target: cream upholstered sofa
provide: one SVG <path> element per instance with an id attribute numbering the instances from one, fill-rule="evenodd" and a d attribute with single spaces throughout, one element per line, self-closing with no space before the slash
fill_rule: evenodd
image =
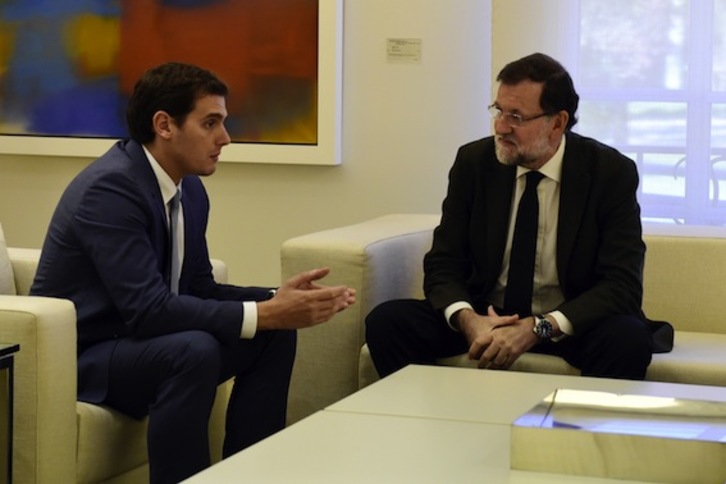
<path id="1" fill-rule="evenodd" d="M 333 270 L 325 282 L 329 284 L 345 284 L 358 290 L 358 302 L 328 323 L 299 332 L 298 350 L 291 388 L 289 419 L 296 420 L 324 407 L 378 379 L 364 341 L 364 318 L 373 307 L 386 300 L 409 297 L 422 297 L 422 261 L 431 244 L 432 232 L 439 220 L 439 215 L 415 214 L 393 214 L 360 223 L 297 237 L 284 242 L 281 252 L 283 278 L 305 269 L 317 266 L 328 266 Z M 655 355 L 647 374 L 649 380 L 710 385 L 726 385 L 726 324 L 725 320 L 726 286 L 723 275 L 726 268 L 726 238 L 707 238 L 645 235 L 647 249 L 644 280 L 644 308 L 650 319 L 670 321 L 675 328 L 675 348 L 671 353 Z M 511 370 L 576 375 L 579 371 L 554 356 L 526 353 L 516 363 Z M 464 355 L 439 361 L 444 365 L 474 366 Z"/>
<path id="2" fill-rule="evenodd" d="M 15 357 L 13 452 L 13 483 L 20 484 L 95 483 L 99 482 L 136 484 L 148 482 L 148 465 L 146 441 L 146 420 L 138 421 L 106 407 L 76 401 L 76 315 L 74 306 L 69 300 L 27 296 L 37 265 L 40 251 L 35 249 L 7 248 L 12 271 L 11 289 L 18 295 L 0 295 L 0 342 L 17 343 L 21 346 Z M 210 423 L 210 443 L 214 462 L 220 460 L 224 426 L 224 416 L 230 384 L 222 384 L 219 388 Z M 226 282 L 227 275 L 225 263 L 215 260 L 213 264 L 216 281 Z M 0 227 L 0 252 L 5 249 Z M 0 259 L 0 272 L 4 266 Z"/>

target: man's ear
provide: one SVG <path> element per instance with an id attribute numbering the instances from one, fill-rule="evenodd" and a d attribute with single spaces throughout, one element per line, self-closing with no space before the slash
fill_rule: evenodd
<path id="1" fill-rule="evenodd" d="M 172 128 L 173 120 L 170 115 L 164 111 L 157 111 L 154 115 L 152 119 L 152 124 L 155 132 L 157 136 L 163 139 L 170 139 L 172 132 Z"/>
<path id="2" fill-rule="evenodd" d="M 569 112 L 562 110 L 554 115 L 553 129 L 558 138 L 566 131 L 569 120 Z"/>

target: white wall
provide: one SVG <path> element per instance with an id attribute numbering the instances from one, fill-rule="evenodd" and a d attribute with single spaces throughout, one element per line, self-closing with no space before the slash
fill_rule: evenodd
<path id="1" fill-rule="evenodd" d="M 490 125 L 486 112 L 491 90 L 491 0 L 346 0 L 344 8 L 343 130 L 342 165 L 330 167 L 221 163 L 215 175 L 205 180 L 213 206 L 208 235 L 211 253 L 228 261 L 232 283 L 272 285 L 279 284 L 279 249 L 282 242 L 290 237 L 349 223 L 353 223 L 391 212 L 438 213 L 445 190 L 447 173 L 459 145 L 488 134 Z M 10 246 L 40 247 L 51 215 L 61 193 L 72 177 L 90 161 L 86 159 L 29 157 L 0 155 L 0 219 Z M 422 63 L 415 65 L 399 65 L 386 63 L 386 38 L 421 38 L 423 43 Z"/>

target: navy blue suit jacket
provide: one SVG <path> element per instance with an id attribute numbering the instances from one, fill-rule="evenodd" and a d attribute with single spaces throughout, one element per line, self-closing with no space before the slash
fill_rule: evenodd
<path id="1" fill-rule="evenodd" d="M 65 190 L 51 220 L 31 294 L 66 298 L 73 301 L 77 309 L 79 392 L 80 400 L 99 402 L 106 397 L 109 361 L 118 338 L 129 337 L 147 338 L 187 330 L 203 330 L 212 334 L 223 344 L 232 344 L 239 340 L 243 315 L 243 300 L 257 301 L 267 299 L 268 288 L 245 288 L 215 283 L 213 279 L 205 235 L 208 219 L 209 203 L 205 188 L 197 176 L 187 176 L 182 181 L 185 239 L 185 255 L 182 267 L 178 296 L 172 295 L 168 284 L 169 262 L 169 242 L 165 208 L 157 180 L 141 146 L 134 141 L 121 141 L 80 173 Z"/>

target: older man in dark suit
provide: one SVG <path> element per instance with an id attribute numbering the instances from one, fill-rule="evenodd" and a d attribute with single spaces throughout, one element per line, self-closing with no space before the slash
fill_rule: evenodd
<path id="1" fill-rule="evenodd" d="M 81 172 L 65 190 L 51 221 L 31 293 L 71 299 L 78 312 L 78 399 L 108 405 L 137 418 L 149 415 L 149 462 L 152 483 L 175 483 L 209 466 L 208 421 L 218 383 L 235 376 L 235 383 L 228 409 L 224 453 L 227 457 L 284 427 L 289 382 L 295 353 L 296 329 L 323 322 L 355 301 L 355 291 L 346 287 L 323 287 L 314 282 L 327 274 L 327 268 L 314 269 L 285 281 L 279 289 L 220 285 L 213 280 L 206 240 L 209 200 L 199 177 L 213 174 L 222 149 L 231 141 L 225 127 L 227 86 L 211 73 L 192 65 L 169 63 L 147 71 L 137 83 L 126 110 L 131 140 L 121 141 Z"/>
<path id="2" fill-rule="evenodd" d="M 434 233 L 433 247 L 424 260 L 426 301 L 408 300 L 387 302 L 374 309 L 367 318 L 367 341 L 375 365 L 382 377 L 410 363 L 432 363 L 438 358 L 466 352 L 484 368 L 506 369 L 527 350 L 557 354 L 589 376 L 643 379 L 654 351 L 669 351 L 672 345 L 672 327 L 647 321 L 641 310 L 644 253 L 639 207 L 636 197 L 638 178 L 635 164 L 617 151 L 594 140 L 572 133 L 579 99 L 569 75 L 557 61 L 543 54 L 534 54 L 506 65 L 498 77 L 499 85 L 496 99 L 489 109 L 494 121 L 495 135 L 461 147 L 450 173 L 448 192 L 443 204 L 441 221 Z"/>

